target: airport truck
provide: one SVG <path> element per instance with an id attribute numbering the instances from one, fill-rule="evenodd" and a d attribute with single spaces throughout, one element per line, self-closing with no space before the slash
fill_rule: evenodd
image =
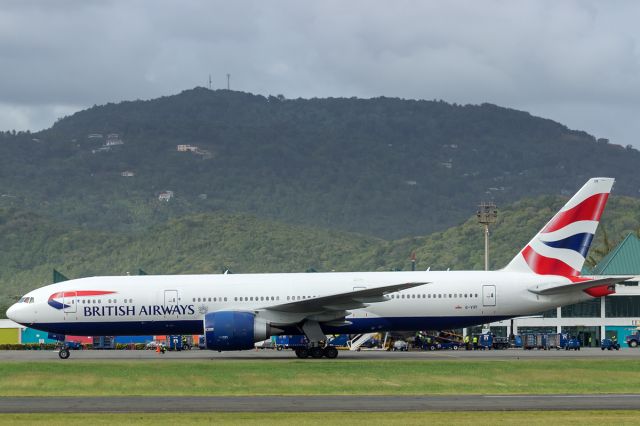
<path id="1" fill-rule="evenodd" d="M 626 338 L 626 342 L 629 347 L 633 348 L 637 347 L 640 343 L 640 331 L 636 331 L 635 333 L 627 336 Z"/>

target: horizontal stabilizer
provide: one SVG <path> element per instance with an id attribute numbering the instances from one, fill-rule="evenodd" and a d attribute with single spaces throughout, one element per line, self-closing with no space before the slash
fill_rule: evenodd
<path id="1" fill-rule="evenodd" d="M 611 277 L 578 282 L 572 282 L 563 284 L 553 283 L 543 284 L 537 285 L 528 289 L 530 292 L 541 295 L 553 295 L 574 292 L 587 290 L 591 288 L 612 285 L 619 282 L 625 281 L 632 278 L 630 275 L 626 277 Z"/>

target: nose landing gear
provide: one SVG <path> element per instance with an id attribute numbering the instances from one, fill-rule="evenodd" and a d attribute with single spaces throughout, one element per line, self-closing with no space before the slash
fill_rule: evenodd
<path id="1" fill-rule="evenodd" d="M 59 350 L 58 355 L 61 359 L 65 359 L 69 358 L 70 354 L 69 348 L 63 347 Z"/>

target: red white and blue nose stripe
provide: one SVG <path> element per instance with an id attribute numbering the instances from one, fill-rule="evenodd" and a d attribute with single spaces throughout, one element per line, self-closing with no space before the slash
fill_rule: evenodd
<path id="1" fill-rule="evenodd" d="M 87 290 L 83 290 L 79 291 L 70 291 L 58 292 L 51 295 L 47 301 L 48 305 L 54 308 L 59 310 L 64 309 L 71 306 L 63 303 L 55 299 L 61 299 L 64 301 L 69 298 L 74 297 L 100 296 L 101 295 L 113 294 L 117 292 L 111 291 Z"/>

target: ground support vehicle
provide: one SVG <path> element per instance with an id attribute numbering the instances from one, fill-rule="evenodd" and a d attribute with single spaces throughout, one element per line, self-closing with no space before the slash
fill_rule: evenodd
<path id="1" fill-rule="evenodd" d="M 409 349 L 409 345 L 406 341 L 400 340 L 396 340 L 393 345 L 392 347 L 392 351 L 408 351 Z"/>
<path id="2" fill-rule="evenodd" d="M 618 350 L 620 349 L 620 345 L 617 341 L 610 339 L 606 338 L 601 340 L 600 348 L 604 351 L 605 349 L 608 350 Z"/>
<path id="3" fill-rule="evenodd" d="M 534 334 L 526 334 L 522 335 L 522 345 L 523 349 L 528 350 L 534 349 L 537 348 L 537 342 L 536 335 Z"/>
<path id="4" fill-rule="evenodd" d="M 492 345 L 493 349 L 500 350 L 508 349 L 510 347 L 510 343 L 508 338 L 506 337 L 501 337 L 495 336 L 493 339 L 493 343 Z"/>
<path id="5" fill-rule="evenodd" d="M 435 351 L 436 350 L 458 350 L 465 345 L 464 344 L 455 342 L 432 342 L 427 344 L 427 343 L 423 344 L 422 349 L 425 350 Z"/>
<path id="6" fill-rule="evenodd" d="M 564 347 L 565 350 L 580 350 L 581 348 L 581 344 L 580 340 L 574 337 L 566 340 Z"/>
<path id="7" fill-rule="evenodd" d="M 308 344 L 307 338 L 303 335 L 281 335 L 276 337 L 275 344 L 277 350 L 288 349 L 294 349 L 304 347 L 306 348 Z"/>
<path id="8" fill-rule="evenodd" d="M 486 350 L 490 350 L 493 349 L 494 336 L 491 334 L 482 334 L 477 336 L 478 338 L 478 349 Z"/>
<path id="9" fill-rule="evenodd" d="M 636 331 L 635 333 L 627 336 L 625 340 L 628 346 L 632 348 L 638 347 L 639 344 L 640 346 L 640 331 Z"/>

